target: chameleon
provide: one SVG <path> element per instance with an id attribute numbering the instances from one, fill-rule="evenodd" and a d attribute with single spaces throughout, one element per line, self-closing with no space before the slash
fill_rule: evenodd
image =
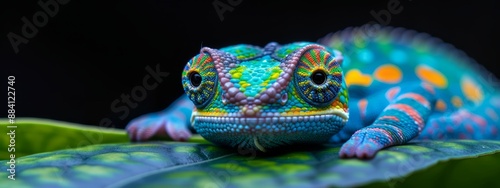
<path id="1" fill-rule="evenodd" d="M 250 148 L 264 152 L 284 146 L 305 145 L 318 145 L 328 143 L 342 144 L 338 155 L 343 158 L 373 158 L 378 151 L 391 146 L 402 145 L 412 140 L 483 139 L 499 140 L 500 122 L 500 95 L 497 79 L 464 52 L 445 42 L 428 34 L 400 27 L 373 25 L 364 25 L 357 27 L 351 27 L 328 35 L 315 42 L 295 42 L 287 44 L 269 43 L 263 47 L 246 44 L 238 44 L 217 49 L 206 47 L 188 61 L 182 73 L 182 85 L 186 93 L 162 111 L 139 116 L 128 123 L 126 129 L 131 141 L 146 141 L 158 135 L 168 136 L 175 141 L 185 141 L 195 133 L 217 145 L 233 148 Z"/>

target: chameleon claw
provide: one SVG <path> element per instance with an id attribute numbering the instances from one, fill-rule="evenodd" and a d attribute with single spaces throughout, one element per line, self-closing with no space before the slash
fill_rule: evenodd
<path id="1" fill-rule="evenodd" d="M 359 146 L 356 152 L 356 156 L 359 158 L 364 159 L 369 159 L 374 157 L 376 153 L 377 152 L 381 149 L 383 148 L 381 147 L 380 147 L 376 144 L 372 143 L 369 143 Z"/>
<path id="2" fill-rule="evenodd" d="M 363 131 L 359 131 L 353 135 L 347 142 L 343 144 L 338 155 L 342 158 L 352 158 L 354 157 L 362 159 L 368 159 L 373 158 L 378 151 L 384 148 L 384 145 L 380 143 L 375 139 L 378 135 L 369 134 Z"/>
<path id="3" fill-rule="evenodd" d="M 359 143 L 359 138 L 351 138 L 349 141 L 343 144 L 340 150 L 339 155 L 342 158 L 350 158 L 355 157 L 356 151 L 356 147 Z"/>

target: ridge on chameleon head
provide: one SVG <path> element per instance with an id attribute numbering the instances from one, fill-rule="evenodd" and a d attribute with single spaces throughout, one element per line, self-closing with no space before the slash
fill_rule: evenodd
<path id="1" fill-rule="evenodd" d="M 196 108 L 193 112 L 190 125 L 204 138 L 214 143 L 225 146 L 234 147 L 254 148 L 262 151 L 281 146 L 296 144 L 318 144 L 325 143 L 344 126 L 348 118 L 348 94 L 341 66 L 342 57 L 339 52 L 317 44 L 305 42 L 300 42 L 282 45 L 272 42 L 262 48 L 255 46 L 243 44 L 217 49 L 205 47 L 187 63 L 182 74 L 182 83 L 187 96 L 194 104 Z"/>

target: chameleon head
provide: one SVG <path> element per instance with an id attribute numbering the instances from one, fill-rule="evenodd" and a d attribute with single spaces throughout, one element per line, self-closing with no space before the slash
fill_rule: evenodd
<path id="1" fill-rule="evenodd" d="M 339 52 L 330 49 L 316 44 L 301 42 L 281 46 L 276 43 L 270 43 L 263 48 L 249 45 L 239 45 L 231 46 L 220 49 L 202 48 L 200 54 L 192 58 L 187 64 L 182 74 L 182 81 L 186 94 L 196 107 L 192 114 L 191 123 L 194 128 L 202 137 L 216 144 L 233 147 L 253 148 L 263 151 L 284 145 L 299 144 L 316 144 L 325 143 L 344 126 L 348 118 L 348 95 L 341 67 L 342 57 Z"/>

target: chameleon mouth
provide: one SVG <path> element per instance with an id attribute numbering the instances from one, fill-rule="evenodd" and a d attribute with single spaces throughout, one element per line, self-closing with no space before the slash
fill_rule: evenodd
<path id="1" fill-rule="evenodd" d="M 255 125 L 255 128 L 257 128 L 259 124 L 269 124 L 288 123 L 307 122 L 314 121 L 318 121 L 322 122 L 335 116 L 337 116 L 347 121 L 346 115 L 342 114 L 341 116 L 336 114 L 327 114 L 325 115 L 317 115 L 297 116 L 265 117 L 225 117 L 203 116 L 193 116 L 192 123 L 194 125 L 196 125 L 196 122 L 219 123 L 241 124 L 242 125 Z"/>
<path id="2" fill-rule="evenodd" d="M 266 151 L 266 149 L 287 145 L 298 144 L 318 144 L 325 143 L 344 126 L 348 118 L 348 114 L 339 111 L 335 113 L 313 115 L 269 117 L 231 117 L 198 116 L 196 113 L 192 118 L 192 124 L 195 130 L 204 138 L 216 144 L 235 148 L 244 147 L 248 147 L 257 149 L 261 151 Z"/>
<path id="3" fill-rule="evenodd" d="M 326 119 L 332 118 L 333 116 L 337 116 L 342 119 L 347 121 L 348 117 L 348 114 L 342 111 L 338 110 L 334 110 L 326 114 L 305 115 L 289 116 L 269 115 L 266 117 L 255 117 L 233 116 L 230 115 L 226 116 L 203 116 L 196 112 L 195 111 L 191 117 L 191 125 L 196 125 L 196 122 L 224 123 L 238 124 L 247 125 L 270 124 L 283 123 L 292 123 L 314 121 L 323 121 Z"/>

